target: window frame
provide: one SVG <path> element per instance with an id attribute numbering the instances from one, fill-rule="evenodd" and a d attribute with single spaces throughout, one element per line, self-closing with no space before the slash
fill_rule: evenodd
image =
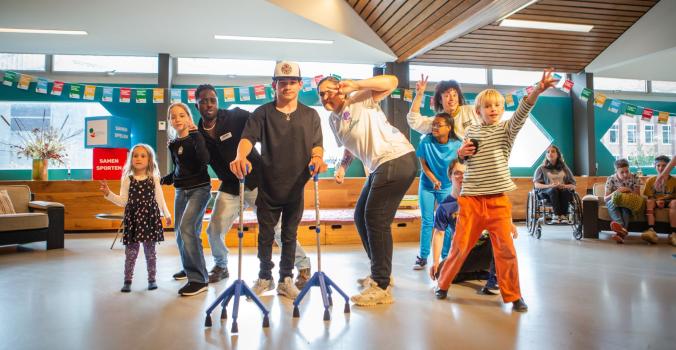
<path id="1" fill-rule="evenodd" d="M 43 58 L 43 65 L 42 69 L 28 69 L 12 68 L 8 68 L 2 70 L 6 71 L 27 72 L 47 72 L 48 66 L 50 61 L 49 57 L 50 55 L 38 53 L 12 53 L 2 52 L 0 54 L 13 55 L 33 55 L 42 56 Z"/>
<path id="2" fill-rule="evenodd" d="M 613 144 L 614 145 L 619 144 L 619 136 L 620 136 L 619 132 L 620 132 L 619 128 L 619 124 L 616 122 L 609 128 L 608 139 L 609 144 Z M 613 141 L 611 136 L 614 132 L 615 136 L 615 141 Z"/>
<path id="3" fill-rule="evenodd" d="M 139 76 L 155 76 L 159 74 L 159 61 L 157 57 L 153 56 L 145 56 L 123 55 L 86 55 L 64 54 L 52 54 L 50 59 L 51 64 L 50 68 L 52 73 L 67 74 L 94 75 L 106 74 L 113 71 L 97 71 L 75 70 L 61 70 L 57 69 L 57 56 L 80 56 L 103 57 L 127 57 L 132 58 L 132 57 L 152 59 L 155 61 L 156 69 L 154 72 L 137 72 L 119 71 L 115 70 L 111 75 L 120 76 L 120 75 Z"/>
<path id="4" fill-rule="evenodd" d="M 647 145 L 653 145 L 656 143 L 655 136 L 655 128 L 654 124 L 646 123 L 647 124 L 643 124 L 643 128 L 642 132 L 643 136 L 643 143 Z M 651 135 L 651 137 L 649 141 L 647 137 L 649 129 L 648 131 L 649 126 L 651 129 L 650 131 Z"/>
<path id="5" fill-rule="evenodd" d="M 624 125 L 626 128 L 626 144 L 629 145 L 637 145 L 639 136 L 639 135 L 636 134 L 640 131 L 636 123 L 627 123 Z M 632 130 L 633 129 L 634 134 L 633 141 L 635 142 L 630 142 L 629 133 L 631 128 Z"/>
<path id="6" fill-rule="evenodd" d="M 669 124 L 665 125 L 660 125 L 660 129 L 661 137 L 660 144 L 665 145 L 670 145 L 672 144 L 671 129 L 671 125 L 667 125 Z M 664 140 L 664 135 L 665 129 L 668 130 L 668 142 L 665 143 Z"/>

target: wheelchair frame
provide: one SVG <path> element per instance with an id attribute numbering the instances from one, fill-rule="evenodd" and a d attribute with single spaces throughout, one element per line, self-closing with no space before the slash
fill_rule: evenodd
<path id="1" fill-rule="evenodd" d="M 553 215 L 553 208 L 551 204 L 548 200 L 538 198 L 534 188 L 528 194 L 526 214 L 526 222 L 528 231 L 530 235 L 540 239 L 542 232 L 542 224 L 546 221 L 551 220 Z M 583 236 L 582 203 L 581 199 L 578 194 L 574 191 L 572 200 L 569 204 L 569 224 L 573 230 L 573 236 L 576 240 L 580 240 Z"/>

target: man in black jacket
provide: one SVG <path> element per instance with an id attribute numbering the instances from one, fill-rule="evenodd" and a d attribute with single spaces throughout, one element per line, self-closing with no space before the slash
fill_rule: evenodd
<path id="1" fill-rule="evenodd" d="M 210 165 L 221 181 L 221 183 L 207 231 L 215 265 L 209 274 L 209 283 L 217 282 L 229 276 L 227 266 L 228 250 L 224 243 L 224 235 L 232 226 L 238 216 L 239 208 L 239 179 L 229 170 L 229 163 L 235 159 L 237 147 L 243 130 L 250 116 L 249 112 L 239 108 L 235 108 L 230 110 L 218 108 L 218 97 L 214 87 L 206 83 L 197 87 L 195 94 L 196 98 L 196 106 L 200 113 L 201 119 L 198 124 L 198 128 L 204 137 L 210 154 Z M 246 177 L 244 197 L 245 206 L 252 207 L 256 210 L 255 203 L 258 194 L 259 176 L 259 169 L 261 165 L 261 156 L 255 148 L 247 158 L 252 164 L 251 173 Z M 296 241 L 295 265 L 299 271 L 295 283 L 298 288 L 302 288 L 311 276 L 311 268 L 310 261 L 300 244 Z M 275 228 L 274 238 L 278 246 L 282 247 L 281 238 L 281 221 Z"/>

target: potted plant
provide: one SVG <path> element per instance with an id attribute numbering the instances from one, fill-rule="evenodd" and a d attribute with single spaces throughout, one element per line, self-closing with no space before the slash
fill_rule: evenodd
<path id="1" fill-rule="evenodd" d="M 35 128 L 31 130 L 27 130 L 19 120 L 16 120 L 16 126 L 19 130 L 18 135 L 20 139 L 20 143 L 3 143 L 9 146 L 10 150 L 16 152 L 19 158 L 24 158 L 32 159 L 32 179 L 37 180 L 44 181 L 48 180 L 48 164 L 64 165 L 65 161 L 68 156 L 66 149 L 67 143 L 82 132 L 82 128 L 73 132 L 64 128 L 69 118 L 68 114 L 59 129 L 50 126 L 45 126 L 46 116 L 46 111 L 43 115 L 42 128 Z M 11 128 L 11 124 L 2 114 L 0 117 Z"/>

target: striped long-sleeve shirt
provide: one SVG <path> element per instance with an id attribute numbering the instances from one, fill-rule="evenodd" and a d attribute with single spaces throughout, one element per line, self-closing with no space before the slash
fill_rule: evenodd
<path id="1" fill-rule="evenodd" d="M 467 166 L 463 181 L 461 195 L 466 196 L 493 195 L 515 190 L 516 186 L 511 179 L 508 163 L 514 140 L 528 117 L 529 113 L 533 106 L 527 103 L 525 99 L 522 99 L 517 110 L 511 118 L 493 125 L 471 125 L 466 130 L 465 139 L 475 139 L 479 141 L 478 152 L 466 161 Z"/>

